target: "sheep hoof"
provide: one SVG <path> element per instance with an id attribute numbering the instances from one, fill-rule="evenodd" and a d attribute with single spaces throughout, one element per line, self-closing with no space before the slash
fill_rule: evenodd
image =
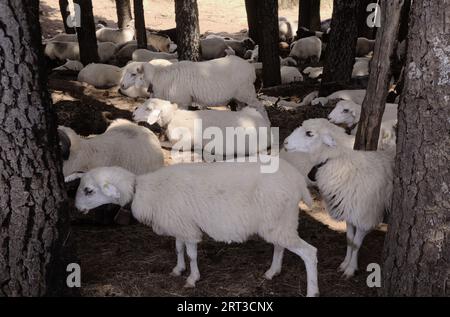
<path id="1" fill-rule="evenodd" d="M 272 280 L 274 276 L 278 275 L 281 272 L 277 271 L 274 271 L 276 272 L 269 270 L 265 272 L 264 277 L 264 278 L 268 280 Z"/>
<path id="2" fill-rule="evenodd" d="M 344 272 L 342 276 L 344 278 L 347 280 L 353 277 L 355 273 L 355 270 L 352 268 L 348 267 Z"/>
<path id="3" fill-rule="evenodd" d="M 188 281 L 188 282 L 185 283 L 184 288 L 195 288 L 195 283 L 192 283 Z"/>
<path id="4" fill-rule="evenodd" d="M 181 268 L 174 268 L 170 274 L 172 276 L 177 277 L 181 276 L 183 271 L 185 270 Z"/>
<path id="5" fill-rule="evenodd" d="M 346 269 L 348 265 L 346 262 L 342 262 L 338 268 L 337 269 L 338 272 L 344 272 Z"/>

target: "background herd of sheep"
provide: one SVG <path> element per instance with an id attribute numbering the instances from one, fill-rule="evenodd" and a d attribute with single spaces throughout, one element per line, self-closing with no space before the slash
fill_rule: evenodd
<path id="1" fill-rule="evenodd" d="M 197 265 L 197 246 L 204 232 L 214 240 L 228 243 L 245 241 L 253 233 L 274 245 L 273 263 L 264 276 L 269 279 L 280 272 L 284 248 L 302 257 L 306 267 L 308 284 L 307 296 L 318 295 L 316 248 L 299 238 L 297 231 L 299 201 L 313 203 L 308 187 L 316 187 L 320 190 L 330 216 L 347 224 L 347 253 L 340 267 L 346 277 L 352 277 L 358 267 L 358 251 L 366 234 L 382 222 L 390 202 L 395 147 L 397 104 L 387 104 L 380 137 L 380 150 L 372 153 L 353 151 L 354 130 L 359 121 L 366 90 L 339 91 L 327 97 L 318 97 L 318 92 L 312 92 L 294 107 L 310 104 L 320 107 L 333 100 L 341 100 L 328 118 L 307 120 L 285 140 L 278 171 L 272 174 L 260 173 L 259 164 L 228 162 L 181 164 L 165 167 L 160 140 L 150 129 L 157 124 L 171 147 L 187 135 L 194 135 L 194 120 L 201 119 L 204 128 L 217 127 L 223 131 L 228 127 L 249 129 L 270 128 L 270 122 L 263 101 L 266 96 L 258 96 L 254 85 L 262 65 L 258 62 L 259 48 L 250 38 L 236 39 L 213 35 L 200 39 L 202 62 L 178 61 L 175 43 L 165 35 L 148 32 L 148 49 L 138 49 L 134 39 L 135 31 L 132 25 L 120 30 L 100 25 L 96 33 L 101 64 L 82 65 L 79 61 L 79 50 L 76 35 L 60 34 L 45 42 L 45 55 L 60 64 L 54 71 L 70 70 L 78 73 L 78 80 L 99 88 L 119 87 L 121 93 L 132 98 L 148 98 L 133 114 L 134 123 L 120 119 L 113 122 L 104 134 L 83 138 L 67 127 L 59 127 L 64 163 L 64 174 L 67 180 L 82 177 L 76 196 L 76 206 L 83 212 L 105 204 L 131 205 L 132 214 L 139 221 L 152 227 L 155 233 L 176 237 L 177 264 L 171 273 L 178 275 L 185 270 L 184 249 L 190 260 L 190 272 L 186 286 L 193 287 L 200 277 Z M 279 26 L 281 47 L 288 47 L 289 52 L 280 58 L 282 83 L 287 84 L 308 78 L 319 81 L 323 68 L 317 66 L 327 45 L 329 28 L 316 33 L 303 28 L 296 36 L 297 26 L 285 18 L 279 18 Z M 374 41 L 359 37 L 352 77 L 363 77 L 369 74 Z M 247 145 L 244 151 L 237 149 L 214 149 L 224 159 L 252 155 L 267 151 L 271 147 L 270 141 L 254 150 Z M 206 107 L 227 106 L 231 101 L 237 102 L 239 111 L 206 110 Z M 343 125 L 353 132 L 349 134 L 336 125 Z M 196 146 L 188 138 L 189 151 Z M 187 110 L 192 106 L 201 107 L 198 111 Z M 146 123 L 147 127 L 135 124 Z"/>

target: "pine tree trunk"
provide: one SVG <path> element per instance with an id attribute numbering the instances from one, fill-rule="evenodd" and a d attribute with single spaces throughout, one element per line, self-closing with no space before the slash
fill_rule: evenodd
<path id="1" fill-rule="evenodd" d="M 142 48 L 146 49 L 147 47 L 147 38 L 145 24 L 145 18 L 144 13 L 143 0 L 134 0 L 134 7 L 135 21 L 136 37 L 138 48 Z"/>
<path id="2" fill-rule="evenodd" d="M 325 96 L 334 92 L 336 84 L 346 84 L 350 82 L 354 63 L 358 31 L 357 25 L 358 5 L 358 0 L 334 0 L 333 7 L 333 13 L 332 17 L 330 38 L 326 51 L 326 58 L 320 91 L 320 96 Z"/>
<path id="3" fill-rule="evenodd" d="M 280 64 L 279 55 L 279 48 L 278 43 L 279 39 L 278 20 L 278 0 L 260 0 L 257 9 L 257 15 L 259 23 L 258 29 L 260 30 L 259 38 L 261 39 L 260 43 L 259 56 L 260 60 L 263 64 L 263 82 L 265 88 L 281 84 Z"/>
<path id="4" fill-rule="evenodd" d="M 29 296 L 60 295 L 65 286 L 66 277 L 61 275 L 66 269 L 62 263 L 64 246 L 68 233 L 68 216 L 56 128 L 56 119 L 52 109 L 50 96 L 47 90 L 39 23 L 39 1 L 3 0 L 0 12 L 0 85 L 0 218 L 0 296 Z"/>
<path id="5" fill-rule="evenodd" d="M 321 27 L 320 8 L 320 0 L 299 0 L 299 10 L 298 27 L 305 27 L 311 30 L 320 31 Z"/>
<path id="6" fill-rule="evenodd" d="M 362 106 L 362 110 L 355 141 L 354 149 L 359 150 L 377 150 L 381 122 L 385 108 L 386 101 L 391 75 L 391 64 L 393 61 L 397 41 L 401 11 L 402 13 L 403 0 L 381 0 L 381 15 L 382 24 L 380 30 L 378 30 L 375 45 L 373 60 L 371 63 L 371 71 L 365 99 Z"/>
<path id="7" fill-rule="evenodd" d="M 200 58 L 200 51 L 199 40 L 200 36 L 198 12 L 197 0 L 175 0 L 175 10 L 176 18 L 178 54 L 180 60 L 198 61 Z"/>
<path id="8" fill-rule="evenodd" d="M 450 80 L 448 71 L 450 55 L 450 40 L 448 36 L 450 29 L 450 20 L 447 15 L 450 10 L 450 1 L 414 0 L 411 9 L 411 23 L 408 38 L 409 42 L 404 90 L 399 106 L 398 136 L 392 207 L 389 223 L 389 229 L 385 240 L 383 256 L 383 279 L 380 294 L 384 296 L 450 296 L 450 216 L 449 192 L 450 184 L 450 108 L 449 100 Z"/>
<path id="9" fill-rule="evenodd" d="M 118 18 L 117 22 L 118 28 L 124 28 L 129 25 L 132 19 L 131 8 L 130 0 L 116 0 L 116 6 L 117 18 Z"/>
<path id="10" fill-rule="evenodd" d="M 74 0 L 74 4 L 79 4 L 81 11 L 81 27 L 77 27 L 77 32 L 80 54 L 80 61 L 85 65 L 92 63 L 98 63 L 99 59 L 95 25 L 92 4 L 92 0 Z"/>
<path id="11" fill-rule="evenodd" d="M 71 27 L 67 24 L 67 20 L 70 14 L 70 13 L 68 10 L 68 0 L 59 0 L 59 5 L 63 23 L 64 25 L 65 33 L 70 34 L 75 34 L 75 28 Z"/>
<path id="12" fill-rule="evenodd" d="M 258 0 L 245 0 L 245 6 L 247 15 L 248 29 L 248 35 L 256 44 L 260 43 L 258 27 L 257 8 Z"/>

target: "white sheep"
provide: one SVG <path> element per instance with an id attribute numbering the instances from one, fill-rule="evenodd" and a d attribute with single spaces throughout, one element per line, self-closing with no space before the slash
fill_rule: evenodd
<path id="1" fill-rule="evenodd" d="M 82 176 L 74 204 L 80 211 L 85 212 L 101 205 L 111 203 L 124 206 L 130 202 L 133 217 L 143 224 L 151 227 L 155 233 L 174 237 L 176 241 L 177 264 L 172 271 L 172 275 L 179 277 L 186 268 L 184 253 L 185 247 L 190 261 L 190 272 L 185 287 L 194 287 L 200 276 L 197 261 L 197 246 L 205 233 L 215 241 L 229 243 L 233 242 L 242 243 L 253 235 L 257 235 L 275 246 L 271 268 L 263 275 L 267 279 L 271 279 L 281 271 L 284 248 L 300 256 L 305 263 L 307 278 L 307 296 L 317 296 L 319 292 L 317 281 L 317 250 L 298 236 L 298 204 L 302 199 L 309 206 L 313 201 L 306 187 L 305 180 L 288 162 L 280 161 L 279 169 L 273 173 L 261 173 L 261 163 L 235 163 L 225 162 L 215 163 L 177 164 L 163 168 L 153 173 L 137 176 L 121 168 L 116 167 L 100 168 L 92 170 Z"/>
<path id="2" fill-rule="evenodd" d="M 356 89 L 354 90 L 343 90 L 337 91 L 333 93 L 326 97 L 318 97 L 312 100 L 311 103 L 313 106 L 317 105 L 321 104 L 319 105 L 325 106 L 329 101 L 339 99 L 346 100 L 350 100 L 358 104 L 362 104 L 364 100 L 366 94 L 366 90 L 364 89 Z"/>
<path id="3" fill-rule="evenodd" d="M 73 34 L 61 33 L 59 34 L 58 34 L 52 38 L 49 39 L 45 41 L 46 43 L 51 42 L 78 42 L 78 39 L 77 34 Z"/>
<path id="4" fill-rule="evenodd" d="M 232 100 L 254 107 L 267 118 L 267 114 L 264 108 L 257 98 L 254 83 L 256 76 L 254 68 L 251 64 L 236 56 L 228 56 L 223 58 L 201 62 L 182 61 L 168 66 L 157 66 L 150 63 L 136 64 L 126 68 L 121 85 L 121 89 L 126 89 L 134 85 L 138 87 L 147 86 L 153 97 L 170 101 L 177 104 L 182 108 L 186 108 L 194 103 L 204 106 L 222 106 Z"/>
<path id="5" fill-rule="evenodd" d="M 284 17 L 279 17 L 279 23 L 278 21 L 279 27 L 279 40 L 283 42 L 291 42 L 293 39 L 297 29 L 298 25 L 297 23 L 293 23 L 288 20 Z"/>
<path id="6" fill-rule="evenodd" d="M 82 63 L 76 60 L 73 60 L 67 59 L 66 63 L 60 66 L 53 69 L 55 71 L 73 71 L 78 72 L 82 70 L 84 66 L 83 65 Z"/>
<path id="7" fill-rule="evenodd" d="M 85 67 L 79 72 L 77 80 L 81 82 L 85 82 L 97 88 L 108 88 L 113 87 L 119 85 L 122 75 L 122 69 L 114 65 L 102 64 L 91 63 Z"/>
<path id="8" fill-rule="evenodd" d="M 289 66 L 281 66 L 280 73 L 281 71 L 281 80 L 282 84 L 286 84 L 295 82 L 299 82 L 303 81 L 303 77 L 297 67 Z"/>
<path id="9" fill-rule="evenodd" d="M 246 107 L 240 111 L 225 111 L 207 110 L 191 111 L 182 109 L 178 109 L 177 105 L 165 100 L 152 98 L 148 100 L 134 111 L 133 116 L 133 120 L 137 122 L 146 122 L 151 125 L 157 123 L 164 131 L 171 145 L 177 144 L 181 149 L 204 149 L 205 154 L 209 155 L 214 154 L 216 159 L 223 159 L 224 154 L 227 158 L 236 156 L 252 155 L 267 149 L 270 145 L 270 123 L 262 117 L 262 115 L 253 108 Z M 219 129 L 224 137 L 223 148 L 215 148 L 211 149 L 208 144 L 211 140 L 203 137 L 194 144 L 196 133 L 196 128 L 201 128 L 200 132 L 203 134 L 208 128 Z M 242 146 L 238 145 L 240 137 L 244 140 Z M 235 134 L 237 136 L 238 142 L 234 143 Z M 232 141 L 234 145 L 225 147 L 231 143 Z M 232 133 L 228 135 L 227 130 Z M 266 140 L 261 139 L 263 136 Z M 260 134 L 264 132 L 264 136 Z"/>
<path id="10" fill-rule="evenodd" d="M 55 42 L 48 42 L 45 47 L 45 55 L 51 59 L 68 60 L 66 59 L 75 60 L 80 60 L 79 46 L 77 42 Z M 103 63 L 109 61 L 114 55 L 118 47 L 114 43 L 108 42 L 104 42 L 102 43 L 98 43 L 98 52 L 100 60 Z"/>
<path id="11" fill-rule="evenodd" d="M 154 52 L 147 49 L 136 49 L 132 54 L 132 60 L 138 62 L 147 62 L 151 61 L 155 59 L 176 60 L 178 58 L 178 54 L 176 53 Z"/>
<path id="12" fill-rule="evenodd" d="M 64 159 L 63 169 L 63 173 L 66 177 L 74 173 L 87 171 L 93 168 L 103 166 L 120 166 L 140 175 L 146 173 L 156 170 L 164 165 L 164 160 L 162 150 L 158 138 L 148 129 L 126 120 L 118 119 L 113 122 L 103 134 L 93 136 L 86 138 L 79 136 L 71 129 L 67 127 L 59 127 L 58 131 L 60 135 L 62 155 Z"/>
<path id="13" fill-rule="evenodd" d="M 148 30 L 147 29 L 146 35 L 147 33 L 147 45 L 151 47 L 153 47 L 160 52 L 170 53 L 171 49 L 171 44 L 173 44 L 170 38 L 164 34 L 152 32 Z"/>
<path id="14" fill-rule="evenodd" d="M 200 40 L 200 47 L 201 55 L 203 60 L 209 60 L 224 57 L 228 55 L 235 55 L 235 51 L 231 49 L 231 47 L 226 44 L 224 39 L 220 37 L 213 37 Z"/>
<path id="15" fill-rule="evenodd" d="M 122 29 L 101 26 L 96 32 L 96 37 L 99 42 L 111 42 L 119 45 L 127 42 L 133 40 L 135 35 L 135 31 L 134 26 L 130 25 Z"/>
<path id="16" fill-rule="evenodd" d="M 356 58 L 353 67 L 352 74 L 352 78 L 354 78 L 364 76 L 368 76 L 370 73 L 370 64 L 371 58 Z"/>
<path id="17" fill-rule="evenodd" d="M 363 57 L 374 51 L 375 44 L 375 40 L 371 40 L 364 37 L 359 37 L 357 40 L 356 52 L 356 56 L 359 57 Z"/>
<path id="18" fill-rule="evenodd" d="M 309 177 L 317 180 L 317 185 L 326 204 L 327 211 L 334 220 L 347 222 L 347 254 L 339 268 L 347 278 L 353 276 L 358 267 L 358 252 L 365 236 L 373 229 L 382 222 L 385 212 L 389 210 L 392 193 L 394 151 L 355 151 L 339 145 L 339 141 L 333 136 L 333 132 L 315 119 L 311 119 L 303 122 L 302 126 L 298 128 L 286 139 L 284 146 L 287 151 L 298 151 L 308 153 L 316 167 L 315 173 L 311 172 Z"/>
<path id="19" fill-rule="evenodd" d="M 315 79 L 321 76 L 323 72 L 323 67 L 306 67 L 303 71 L 303 72 L 306 76 L 307 74 L 309 78 L 314 79 Z"/>
<path id="20" fill-rule="evenodd" d="M 289 56 L 293 57 L 299 60 L 306 60 L 310 59 L 314 62 L 318 62 L 320 60 L 322 49 L 322 41 L 316 36 L 309 36 L 311 37 L 302 38 L 296 41 L 291 44 L 291 51 Z"/>

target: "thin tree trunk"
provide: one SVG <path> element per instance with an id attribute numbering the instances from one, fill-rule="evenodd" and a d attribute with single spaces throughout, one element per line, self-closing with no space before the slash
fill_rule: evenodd
<path id="1" fill-rule="evenodd" d="M 245 0 L 245 6 L 247 15 L 248 29 L 248 35 L 256 44 L 260 43 L 258 27 L 257 8 L 258 0 Z"/>
<path id="2" fill-rule="evenodd" d="M 358 0 L 334 0 L 330 39 L 326 50 L 326 59 L 320 91 L 320 96 L 325 96 L 334 92 L 336 84 L 346 84 L 350 82 L 355 58 L 355 54 L 358 30 L 357 28 Z"/>
<path id="3" fill-rule="evenodd" d="M 259 53 L 259 58 L 263 65 L 263 81 L 264 87 L 269 87 L 281 84 L 280 64 L 279 55 L 278 36 L 279 32 L 278 27 L 278 0 L 259 0 L 257 8 L 257 15 L 259 24 L 258 28 L 260 32 L 259 37 L 261 39 Z"/>
<path id="4" fill-rule="evenodd" d="M 80 61 L 85 65 L 92 63 L 98 63 L 99 59 L 95 25 L 92 4 L 92 0 L 74 0 L 74 4 L 79 4 L 81 11 L 81 27 L 77 27 L 77 33 L 79 46 L 80 56 Z"/>
<path id="5" fill-rule="evenodd" d="M 117 21 L 118 28 L 124 28 L 128 26 L 132 19 L 131 7 L 130 0 L 116 0 L 116 10 L 117 14 L 118 22 Z"/>
<path id="6" fill-rule="evenodd" d="M 197 0 L 175 0 L 175 9 L 176 17 L 177 35 L 178 39 L 177 42 L 178 48 L 177 48 L 179 59 L 182 60 L 198 61 L 200 58 L 200 51 L 199 40 L 200 36 Z"/>
<path id="7" fill-rule="evenodd" d="M 299 0 L 299 8 L 298 27 L 305 27 L 311 30 L 320 31 L 321 27 L 320 8 L 320 0 Z"/>
<path id="8" fill-rule="evenodd" d="M 68 18 L 70 14 L 68 6 L 68 0 L 59 0 L 59 5 L 63 23 L 64 25 L 65 33 L 70 34 L 75 34 L 75 28 L 69 26 L 67 22 Z"/>
<path id="9" fill-rule="evenodd" d="M 391 62 L 393 61 L 397 40 L 400 18 L 403 4 L 403 0 L 381 0 L 381 17 L 382 24 L 380 30 L 378 30 L 373 59 L 371 63 L 371 71 L 365 99 L 362 106 L 362 110 L 355 141 L 354 149 L 361 150 L 377 150 L 381 122 L 385 108 L 386 101 L 391 75 Z"/>
<path id="10" fill-rule="evenodd" d="M 56 119 L 52 109 L 50 96 L 47 90 L 39 23 L 39 1 L 3 0 L 0 13 L 0 88 L 0 173 L 0 296 L 28 296 L 61 295 L 65 287 L 64 243 L 68 235 L 68 217 L 56 127 Z"/>
<path id="11" fill-rule="evenodd" d="M 414 0 L 411 9 L 411 23 L 408 37 L 407 70 L 404 90 L 399 107 L 397 154 L 395 166 L 394 188 L 391 214 L 383 251 L 382 285 L 380 296 L 450 296 L 450 216 L 449 194 L 450 182 L 450 108 L 449 102 L 450 82 L 448 70 L 450 40 L 448 36 L 450 28 L 450 20 L 447 15 L 450 10 L 450 1 Z"/>
<path id="12" fill-rule="evenodd" d="M 147 48 L 147 37 L 145 25 L 145 18 L 144 13 L 143 0 L 134 0 L 134 7 L 135 21 L 136 37 L 138 48 Z"/>

